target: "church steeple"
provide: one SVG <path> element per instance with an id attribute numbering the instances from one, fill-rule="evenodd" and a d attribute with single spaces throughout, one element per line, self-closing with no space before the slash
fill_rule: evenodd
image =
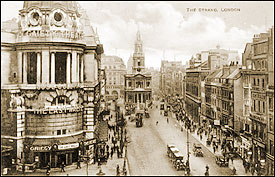
<path id="1" fill-rule="evenodd" d="M 135 73 L 144 72 L 145 68 L 145 64 L 143 50 L 143 43 L 141 39 L 140 31 L 138 29 L 136 36 L 135 47 L 133 57 L 133 63 L 132 72 Z"/>
<path id="2" fill-rule="evenodd" d="M 135 44 L 135 53 L 139 53 L 143 54 L 143 45 L 140 34 L 140 33 L 139 29 L 137 32 Z"/>

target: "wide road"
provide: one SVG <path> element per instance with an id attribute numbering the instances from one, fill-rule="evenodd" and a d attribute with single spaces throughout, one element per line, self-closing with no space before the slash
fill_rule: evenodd
<path id="1" fill-rule="evenodd" d="M 130 142 L 128 146 L 128 156 L 130 171 L 130 175 L 167 175 L 171 176 L 180 175 L 180 176 L 184 175 L 184 171 L 177 171 L 172 165 L 167 155 L 166 149 L 166 145 L 170 143 L 175 144 L 178 149 L 185 155 L 184 160 L 188 159 L 187 158 L 187 144 L 186 146 L 187 136 L 186 131 L 181 132 L 179 124 L 173 118 L 169 118 L 169 123 L 167 123 L 167 118 L 160 114 L 159 107 L 159 102 L 155 102 L 158 104 L 158 109 L 156 109 L 156 105 L 154 105 L 150 113 L 151 117 L 147 119 L 145 117 L 143 127 L 135 128 L 135 122 L 128 122 L 127 126 Z M 207 149 L 202 145 L 202 150 L 204 154 L 204 157 L 194 157 L 192 152 L 190 155 L 190 159 L 191 175 L 198 175 L 203 176 L 205 171 L 205 167 L 207 163 L 210 168 L 210 175 L 220 176 L 231 175 L 231 169 L 224 167 L 220 167 L 216 165 L 214 155 Z M 194 142 L 199 143 L 197 140 L 190 135 L 190 153 L 192 150 L 192 146 Z M 156 125 L 156 121 L 159 121 L 158 125 Z"/>

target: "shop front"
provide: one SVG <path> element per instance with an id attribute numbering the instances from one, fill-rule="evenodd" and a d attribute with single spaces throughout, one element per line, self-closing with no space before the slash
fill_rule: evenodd
<path id="1" fill-rule="evenodd" d="M 75 162 L 77 162 L 79 155 L 79 143 L 77 142 L 78 143 L 62 144 L 56 144 L 50 145 L 52 144 L 44 145 L 32 145 L 28 148 L 29 150 L 30 151 L 26 152 L 25 157 L 29 159 L 28 160 L 30 164 L 34 163 L 36 164 L 36 168 L 46 168 L 49 163 L 53 168 L 58 167 L 59 167 L 62 162 L 66 165 L 70 165 Z"/>

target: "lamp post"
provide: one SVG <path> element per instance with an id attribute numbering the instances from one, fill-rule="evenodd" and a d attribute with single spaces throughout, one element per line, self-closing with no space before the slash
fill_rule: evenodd
<path id="1" fill-rule="evenodd" d="M 187 122 L 187 160 L 186 169 L 188 169 L 187 172 L 188 175 L 190 175 L 190 164 L 189 161 L 190 163 L 189 158 L 190 158 L 189 145 L 190 141 L 189 143 L 189 132 L 191 124 L 190 126 L 190 121 L 188 118 L 186 124 Z"/>

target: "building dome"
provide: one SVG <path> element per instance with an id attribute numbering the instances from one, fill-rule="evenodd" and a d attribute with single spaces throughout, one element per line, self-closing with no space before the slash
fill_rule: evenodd
<path id="1" fill-rule="evenodd" d="M 76 2 L 72 1 L 24 1 L 23 8 L 23 9 L 27 9 L 33 7 L 37 7 L 41 9 L 47 9 L 60 8 L 58 7 L 65 9 L 63 10 L 68 10 L 73 11 L 77 10 L 77 6 Z"/>

